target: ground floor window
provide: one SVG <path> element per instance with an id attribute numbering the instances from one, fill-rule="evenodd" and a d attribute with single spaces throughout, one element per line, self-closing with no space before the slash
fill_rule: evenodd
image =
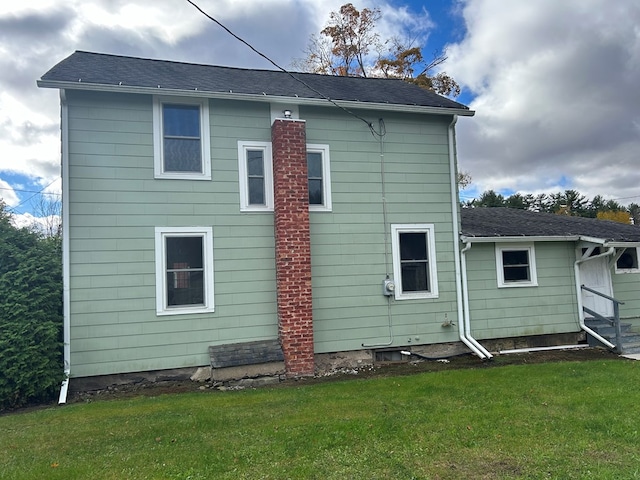
<path id="1" fill-rule="evenodd" d="M 535 263 L 535 252 L 533 244 L 527 245 L 496 245 L 496 256 L 498 287 L 512 287 L 537 286 L 537 275 Z"/>
<path id="2" fill-rule="evenodd" d="M 434 226 L 430 224 L 394 224 L 392 228 L 392 243 L 395 289 L 394 293 L 396 300 L 428 298 L 438 298 L 438 291 L 435 249 Z"/>
<path id="3" fill-rule="evenodd" d="M 186 313 L 195 313 L 214 310 L 213 281 L 213 244 L 211 227 L 157 227 L 155 234 L 156 283 L 156 309 L 158 315 L 162 315 Z"/>

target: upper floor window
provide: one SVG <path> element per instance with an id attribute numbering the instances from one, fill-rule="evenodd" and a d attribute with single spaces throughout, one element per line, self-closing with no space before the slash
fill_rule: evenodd
<path id="1" fill-rule="evenodd" d="M 639 257 L 639 253 L 640 247 L 631 247 L 625 249 L 619 257 L 616 262 L 615 273 L 640 273 Z"/>
<path id="2" fill-rule="evenodd" d="M 309 144 L 307 147 L 307 160 L 308 180 L 309 200 L 310 210 L 315 211 L 331 211 L 332 207 L 331 200 L 331 190 L 329 148 L 328 145 Z"/>
<path id="3" fill-rule="evenodd" d="M 496 245 L 496 256 L 498 287 L 512 287 L 537 286 L 537 276 L 535 260 L 535 251 L 532 244 L 523 246 L 517 245 L 506 246 Z"/>
<path id="4" fill-rule="evenodd" d="M 392 240 L 393 262 L 395 285 L 395 300 L 430 298 L 438 298 L 438 288 L 435 249 L 434 224 L 409 224 L 407 225 L 392 225 Z"/>
<path id="5" fill-rule="evenodd" d="M 270 142 L 238 141 L 238 163 L 240 194 L 240 210 L 244 212 L 259 211 L 273 211 L 274 199 L 272 148 Z M 309 210 L 314 211 L 331 211 L 331 190 L 329 145 L 308 144 L 307 149 L 307 168 L 309 199 Z"/>
<path id="6" fill-rule="evenodd" d="M 154 152 L 155 178 L 192 179 L 207 180 L 211 179 L 209 112 L 207 99 L 170 98 L 154 97 L 153 111 L 154 125 Z"/>
<path id="7" fill-rule="evenodd" d="M 238 141 L 238 161 L 240 184 L 240 207 L 241 211 L 273 211 L 273 180 L 271 146 L 270 142 L 258 142 Z"/>

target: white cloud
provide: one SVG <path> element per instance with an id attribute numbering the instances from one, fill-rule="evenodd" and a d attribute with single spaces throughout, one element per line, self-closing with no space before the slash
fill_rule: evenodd
<path id="1" fill-rule="evenodd" d="M 13 207 L 17 205 L 20 201 L 18 196 L 11 185 L 7 182 L 1 179 L 0 180 L 0 199 L 9 207 Z"/>
<path id="2" fill-rule="evenodd" d="M 637 87 L 640 83 L 640 3 L 629 0 L 610 2 L 603 0 L 537 0 L 533 2 L 504 2 L 500 0 L 469 0 L 464 3 L 463 14 L 468 30 L 463 42 L 448 47 L 447 71 L 460 83 L 477 95 L 470 106 L 477 111 L 476 117 L 459 121 L 459 154 L 462 167 L 470 171 L 476 182 L 493 189 L 506 188 L 521 191 L 534 191 L 542 186 L 574 188 L 591 197 L 597 194 L 618 198 L 637 195 L 640 202 L 640 170 L 637 166 L 640 159 L 640 136 L 637 126 L 640 121 L 640 92 Z M 567 185 L 558 179 L 568 179 Z"/>

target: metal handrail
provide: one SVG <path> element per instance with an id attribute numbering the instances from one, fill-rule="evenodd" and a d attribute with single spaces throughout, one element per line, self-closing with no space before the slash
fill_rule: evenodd
<path id="1" fill-rule="evenodd" d="M 591 288 L 581 285 L 581 289 L 585 290 L 608 300 L 613 303 L 614 315 L 613 319 L 610 319 L 588 308 L 583 306 L 583 311 L 601 320 L 607 321 L 615 327 L 616 345 L 617 353 L 622 354 L 623 352 L 621 337 L 622 337 L 619 310 L 619 305 L 624 305 L 624 303 L 616 299 Z"/>
<path id="2" fill-rule="evenodd" d="M 622 302 L 614 298 L 604 294 L 598 291 L 584 285 L 580 285 L 582 289 L 590 292 L 602 297 L 615 303 L 621 304 L 625 304 Z"/>

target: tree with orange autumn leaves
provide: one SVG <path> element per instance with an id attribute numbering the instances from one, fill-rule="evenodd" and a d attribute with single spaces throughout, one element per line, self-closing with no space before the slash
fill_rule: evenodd
<path id="1" fill-rule="evenodd" d="M 380 8 L 358 10 L 349 2 L 340 8 L 338 12 L 331 12 L 328 23 L 319 35 L 312 35 L 305 53 L 305 58 L 294 61 L 294 66 L 304 71 L 331 75 L 394 78 L 398 78 L 443 95 L 456 96 L 460 94 L 460 86 L 449 76 L 443 72 L 432 74 L 433 69 L 443 64 L 447 58 L 443 53 L 435 54 L 431 61 L 426 61 L 420 48 L 403 44 L 397 37 L 382 41 L 376 30 L 376 24 L 381 17 Z"/>

